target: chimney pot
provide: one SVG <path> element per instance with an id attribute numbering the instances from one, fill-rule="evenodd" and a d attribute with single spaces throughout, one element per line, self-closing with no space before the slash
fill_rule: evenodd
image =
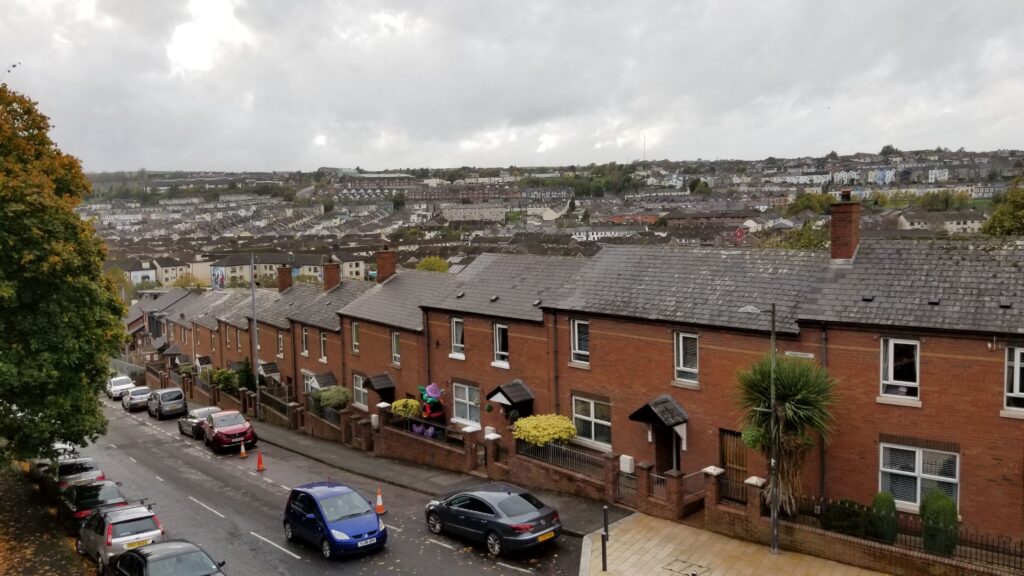
<path id="1" fill-rule="evenodd" d="M 292 286 L 293 277 L 292 276 L 292 268 L 287 266 L 282 266 L 277 269 L 277 283 L 279 292 L 283 292 Z"/>

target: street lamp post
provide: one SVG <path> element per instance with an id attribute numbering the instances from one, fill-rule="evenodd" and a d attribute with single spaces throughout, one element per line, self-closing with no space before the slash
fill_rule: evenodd
<path id="1" fill-rule="evenodd" d="M 257 325 L 256 307 L 255 272 L 256 274 L 254 253 L 250 252 L 250 282 L 251 294 L 252 314 L 251 345 L 253 360 L 251 365 L 253 376 L 253 383 L 256 388 L 256 418 L 259 419 L 261 415 L 261 386 L 259 385 L 258 370 L 259 360 L 258 356 Z"/>
<path id="2" fill-rule="evenodd" d="M 779 522 L 779 507 L 780 509 L 778 478 L 778 448 L 780 431 L 777 430 L 777 412 L 775 379 L 777 351 L 776 342 L 776 304 L 772 302 L 769 312 L 771 318 L 770 331 L 770 398 L 768 411 L 770 415 L 770 450 L 769 473 L 770 477 L 769 488 L 769 501 L 771 525 L 771 533 L 770 550 L 772 554 L 779 554 L 779 538 L 778 534 Z M 755 306 L 745 306 L 739 310 L 743 312 L 765 313 Z M 755 408 L 755 410 L 764 411 L 764 409 Z"/>

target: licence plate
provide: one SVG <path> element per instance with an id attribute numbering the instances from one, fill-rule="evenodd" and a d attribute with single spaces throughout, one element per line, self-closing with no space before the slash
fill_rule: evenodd
<path id="1" fill-rule="evenodd" d="M 131 549 L 143 546 L 151 543 L 151 540 L 148 539 L 127 543 L 126 546 L 127 549 Z"/>
<path id="2" fill-rule="evenodd" d="M 375 537 L 371 538 L 358 542 L 357 547 L 362 547 L 373 544 L 377 542 L 377 538 Z"/>
<path id="3" fill-rule="evenodd" d="M 235 444 L 241 442 L 242 439 L 240 438 L 234 438 L 236 439 L 231 439 L 230 438 L 229 443 Z"/>
<path id="4" fill-rule="evenodd" d="M 540 535 L 537 537 L 537 541 L 540 542 L 548 540 L 554 537 L 555 535 L 556 534 L 552 531 Z"/>

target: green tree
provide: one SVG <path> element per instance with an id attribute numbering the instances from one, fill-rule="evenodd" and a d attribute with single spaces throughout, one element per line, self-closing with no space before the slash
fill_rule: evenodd
<path id="1" fill-rule="evenodd" d="M 417 270 L 421 270 L 435 272 L 447 272 L 449 268 L 449 265 L 447 261 L 439 256 L 428 256 L 419 262 L 416 267 Z"/>
<path id="2" fill-rule="evenodd" d="M 178 278 L 177 278 L 173 284 L 174 287 L 186 288 L 197 287 L 201 286 L 199 279 L 189 273 L 188 273 Z"/>
<path id="3" fill-rule="evenodd" d="M 835 402 L 835 382 L 821 366 L 813 361 L 782 356 L 777 358 L 774 377 L 776 402 L 774 414 L 776 419 L 773 436 L 771 404 L 771 359 L 767 357 L 754 364 L 750 370 L 739 373 L 739 407 L 742 411 L 743 441 L 749 447 L 770 458 L 774 446 L 778 446 L 777 459 L 778 495 L 783 508 L 788 514 L 796 511 L 796 498 L 800 493 L 800 469 L 807 454 L 815 443 L 815 435 L 826 443 L 833 424 L 830 408 Z M 765 486 L 764 497 L 768 500 L 775 487 L 771 481 Z"/>
<path id="4" fill-rule="evenodd" d="M 1009 190 L 1001 197 L 1000 202 L 996 205 L 991 217 L 982 227 L 982 232 L 993 236 L 1024 235 L 1024 181 L 1018 180 L 1014 188 Z"/>
<path id="5" fill-rule="evenodd" d="M 404 192 L 399 192 L 392 197 L 393 210 L 397 211 L 403 209 L 406 205 L 406 196 Z"/>
<path id="6" fill-rule="evenodd" d="M 839 159 L 839 156 L 837 152 L 833 150 L 828 154 L 825 157 L 826 160 L 829 160 L 834 161 Z"/>
<path id="7" fill-rule="evenodd" d="M 766 248 L 779 248 L 801 250 L 813 250 L 825 248 L 829 245 L 830 239 L 829 230 L 824 227 L 814 227 L 811 222 L 805 222 L 802 227 L 788 230 L 781 234 L 765 237 L 759 247 Z"/>
<path id="8" fill-rule="evenodd" d="M 880 154 L 881 156 L 886 157 L 894 156 L 898 155 L 902 152 L 891 144 L 887 144 L 881 149 Z"/>
<path id="9" fill-rule="evenodd" d="M 324 212 L 326 214 L 332 213 L 335 208 L 335 203 L 333 199 L 329 198 L 325 198 L 321 200 Z"/>
<path id="10" fill-rule="evenodd" d="M 105 251 L 90 225 L 72 211 L 92 189 L 77 159 L 61 151 L 49 137 L 50 120 L 37 110 L 36 103 L 0 84 L 0 245 L 0 439 L 0 450 L 10 457 L 53 456 L 52 445 L 57 441 L 81 444 L 105 432 L 106 426 L 98 396 L 110 374 L 109 359 L 116 354 L 127 339 L 121 320 L 125 310 L 110 280 L 102 272 Z"/>
<path id="11" fill-rule="evenodd" d="M 834 200 L 833 196 L 829 194 L 820 194 L 800 193 L 796 197 L 787 207 L 784 214 L 787 216 L 791 216 L 807 210 L 820 214 L 826 213 Z"/>
<path id="12" fill-rule="evenodd" d="M 154 280 L 144 280 L 137 283 L 134 287 L 136 292 L 155 289 L 161 287 L 161 284 Z"/>

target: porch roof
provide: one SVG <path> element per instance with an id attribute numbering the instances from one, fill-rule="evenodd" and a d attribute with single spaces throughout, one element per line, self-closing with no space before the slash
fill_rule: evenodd
<path id="1" fill-rule="evenodd" d="M 635 411 L 629 416 L 629 420 L 650 424 L 662 425 L 672 427 L 688 422 L 688 415 L 675 399 L 668 395 L 661 395 L 647 403 Z"/>
<path id="2" fill-rule="evenodd" d="M 519 378 L 498 386 L 486 396 L 486 400 L 509 406 L 531 401 L 535 398 L 532 392 Z"/>
<path id="3" fill-rule="evenodd" d="M 321 388 L 325 388 L 333 386 L 337 384 L 337 380 L 333 373 L 329 372 L 325 372 L 313 376 L 315 383 Z"/>
<path id="4" fill-rule="evenodd" d="M 396 387 L 394 381 L 388 372 L 371 376 L 367 379 L 370 387 L 375 391 L 379 393 L 383 390 L 392 390 Z"/>

